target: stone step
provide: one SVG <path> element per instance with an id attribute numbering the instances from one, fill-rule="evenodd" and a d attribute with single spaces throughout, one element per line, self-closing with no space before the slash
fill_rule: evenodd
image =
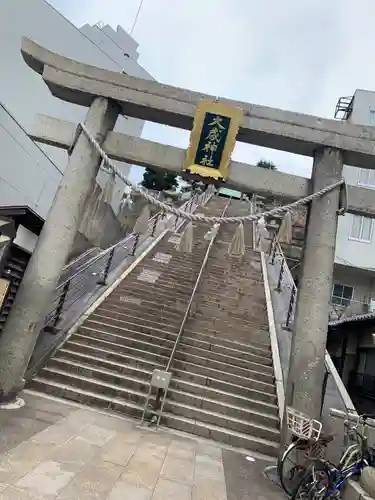
<path id="1" fill-rule="evenodd" d="M 133 349 L 126 353 L 121 353 L 116 350 L 116 346 L 112 346 L 112 349 L 110 348 L 111 344 L 102 342 L 97 345 L 95 342 L 87 343 L 70 340 L 64 345 L 68 349 L 80 353 L 92 354 L 99 357 L 121 363 L 131 364 L 135 366 L 144 367 L 159 368 L 164 369 L 168 360 L 168 357 L 162 356 L 157 356 L 151 353 L 146 353 L 147 355 L 143 357 L 144 351 Z"/>
<path id="2" fill-rule="evenodd" d="M 204 438 L 213 440 L 235 447 L 241 448 L 273 457 L 278 456 L 279 443 L 243 433 L 230 430 L 225 427 L 221 427 L 216 425 L 204 423 L 196 420 L 169 413 L 166 413 L 161 422 L 169 427 L 182 431 L 190 433 Z"/>
<path id="3" fill-rule="evenodd" d="M 129 349 L 130 352 L 124 353 L 119 352 L 117 348 L 109 343 L 102 342 L 99 346 L 92 344 L 86 344 L 81 342 L 68 340 L 70 341 L 64 345 L 64 348 L 77 353 L 81 353 L 90 355 L 111 361 L 153 370 L 154 368 L 165 369 L 168 359 L 168 357 L 146 352 L 145 356 L 143 355 L 144 351 L 133 349 Z M 184 371 L 188 372 L 195 375 L 224 381 L 223 372 L 214 368 L 177 359 L 173 363 L 172 371 L 178 376 Z M 245 377 L 231 373 L 225 373 L 225 382 L 274 395 L 275 393 L 275 384 L 262 381 L 256 375 Z"/>
<path id="4" fill-rule="evenodd" d="M 180 403 L 167 398 L 165 405 L 165 411 L 177 415 L 195 420 L 203 423 L 212 424 L 220 427 L 250 435 L 255 435 L 258 437 L 272 441 L 278 442 L 280 438 L 280 433 L 278 429 L 265 426 L 252 421 L 232 417 L 227 414 L 223 414 L 213 411 L 187 404 Z"/>
<path id="5" fill-rule="evenodd" d="M 166 334 L 162 337 L 138 332 L 124 327 L 110 325 L 110 319 L 103 317 L 93 318 L 85 322 L 85 325 L 80 328 L 80 332 L 93 337 L 126 345 L 137 345 L 133 343 L 138 341 L 160 346 L 170 352 L 174 344 L 178 334 Z M 193 338 L 182 335 L 178 348 L 185 352 L 203 356 L 220 361 L 226 361 L 245 368 L 251 363 L 261 364 L 270 367 L 272 366 L 271 352 L 267 356 L 258 354 L 248 353 L 226 348 L 205 342 L 197 341 Z"/>
<path id="6" fill-rule="evenodd" d="M 145 298 L 153 296 L 158 296 L 161 300 L 167 293 L 169 302 L 175 298 L 190 298 L 194 285 L 189 287 L 179 286 L 167 286 L 164 282 L 159 280 L 153 284 L 136 280 L 138 281 L 129 282 L 123 287 L 117 287 L 112 293 L 109 298 L 114 297 L 116 298 L 131 293 Z"/>
<path id="7" fill-rule="evenodd" d="M 184 328 L 184 332 L 190 334 L 190 332 L 198 332 L 204 335 L 214 336 L 219 339 L 221 337 L 228 339 L 230 336 L 233 340 L 233 342 L 246 343 L 266 349 L 270 347 L 270 342 L 269 331 L 257 329 L 255 330 L 230 327 L 218 323 L 208 322 L 203 323 L 189 318 Z"/>
<path id="8" fill-rule="evenodd" d="M 221 389 L 215 388 L 213 384 L 212 386 L 213 380 L 208 380 L 202 379 L 197 383 L 174 376 L 176 377 L 172 378 L 171 386 L 186 392 L 195 394 L 204 398 L 222 401 L 231 405 L 249 407 L 257 411 L 264 412 L 277 417 L 278 413 L 278 409 L 277 405 L 267 401 L 274 401 L 274 398 L 270 398 L 268 394 L 246 388 L 243 388 L 218 381 Z M 245 389 L 244 393 L 246 396 L 239 394 L 241 389 Z M 206 381 L 211 385 L 202 385 Z"/>
<path id="9" fill-rule="evenodd" d="M 175 429 L 194 434 L 198 436 L 224 443 L 231 446 L 243 448 L 251 451 L 274 457 L 277 456 L 279 444 L 274 441 L 263 439 L 215 425 L 201 422 L 174 414 L 165 413 L 161 423 Z M 126 414 L 138 418 L 141 416 L 143 407 L 135 403 L 118 398 L 109 397 L 105 395 L 86 390 L 79 390 L 61 383 L 52 382 L 42 377 L 36 377 L 29 384 L 29 388 L 41 392 L 49 394 L 58 397 L 104 409 L 108 409 L 118 413 Z"/>
<path id="10" fill-rule="evenodd" d="M 268 331 L 263 331 L 259 332 L 268 338 L 268 343 L 256 342 L 252 343 L 246 342 L 242 342 L 230 337 L 232 332 L 225 336 L 224 333 L 218 330 L 201 328 L 198 330 L 194 328 L 191 324 L 187 324 L 184 329 L 184 338 L 186 336 L 214 344 L 218 346 L 222 346 L 246 352 L 252 353 L 256 351 L 263 355 L 272 351 L 269 342 L 269 335 Z"/>
<path id="11" fill-rule="evenodd" d="M 275 393 L 264 392 L 243 386 L 232 384 L 226 381 L 208 377 L 191 372 L 178 370 L 173 367 L 173 372 L 172 385 L 177 388 L 186 387 L 192 392 L 200 391 L 215 399 L 214 395 L 216 394 L 218 399 L 222 399 L 229 402 L 240 401 L 242 405 L 247 401 L 256 401 L 260 405 L 266 404 L 268 408 L 277 408 L 276 403 L 276 397 Z M 145 363 L 141 366 L 134 364 L 126 364 L 123 359 L 121 362 L 115 361 L 90 353 L 77 352 L 67 348 L 62 348 L 57 353 L 53 359 L 51 359 L 48 366 L 55 366 L 60 367 L 61 362 L 65 366 L 70 363 L 74 363 L 79 366 L 84 365 L 103 368 L 108 370 L 112 370 L 124 375 L 128 375 L 131 377 L 140 378 L 150 381 L 154 365 L 151 363 Z"/>
<path id="12" fill-rule="evenodd" d="M 187 396 L 181 391 L 171 388 L 165 403 L 165 410 L 181 416 L 195 419 L 207 423 L 225 427 L 232 430 L 252 434 L 255 430 L 259 437 L 275 441 L 279 439 L 279 432 L 277 428 L 277 419 L 268 415 L 238 407 L 229 406 L 217 401 L 203 399 L 193 394 Z M 133 389 L 124 384 L 130 377 L 122 377 L 106 370 L 89 368 L 85 370 L 82 366 L 82 374 L 77 374 L 61 369 L 55 369 L 44 367 L 40 376 L 45 379 L 64 384 L 68 387 L 81 389 L 138 404 L 143 407 L 149 386 L 148 382 L 141 379 L 132 379 Z M 225 414 L 218 412 L 220 408 L 226 410 Z M 242 417 L 230 415 L 229 411 Z M 182 398 L 186 402 L 179 402 Z M 264 425 L 265 421 L 270 425 Z M 259 419 L 262 423 L 257 423 Z"/>
<path id="13" fill-rule="evenodd" d="M 120 310 L 120 306 L 114 310 L 113 306 L 104 305 L 94 313 L 85 323 L 90 322 L 102 322 L 113 327 L 125 325 L 130 318 L 136 318 L 142 320 L 143 318 L 149 321 L 153 321 L 157 319 L 163 323 L 173 325 L 179 329 L 186 308 L 177 309 L 173 312 L 164 310 L 161 306 L 157 309 L 150 309 L 147 304 L 140 306 L 128 303 Z"/>
<path id="14" fill-rule="evenodd" d="M 112 340 L 107 340 L 82 333 L 77 333 L 72 335 L 69 341 L 81 344 L 111 349 L 121 354 L 128 354 L 141 355 L 144 353 L 145 358 L 161 363 L 163 359 L 166 365 L 168 361 L 173 345 L 166 347 L 132 338 L 128 337 L 120 338 L 107 333 L 107 338 Z M 274 379 L 273 376 L 273 368 L 270 366 L 248 362 L 246 368 L 228 362 L 228 360 L 220 361 L 213 359 L 208 360 L 204 355 L 204 350 L 199 351 L 199 355 L 188 352 L 178 347 L 175 356 L 175 361 L 186 361 L 198 365 L 209 366 L 214 369 L 227 373 L 255 379 L 272 384 Z M 231 361 L 237 359 L 231 357 Z M 103 337 L 106 331 L 103 331 Z"/>
<path id="15" fill-rule="evenodd" d="M 173 378 L 168 395 L 169 399 L 180 402 L 230 415 L 234 417 L 247 419 L 273 427 L 278 425 L 277 406 L 254 399 L 249 399 L 233 394 Z M 61 381 L 61 373 L 65 381 L 66 376 L 70 374 L 86 377 L 92 377 L 103 382 L 117 385 L 141 392 L 147 392 L 152 372 L 145 370 L 135 370 L 124 373 L 119 373 L 114 366 L 95 366 L 84 358 L 85 362 L 56 357 L 52 359 L 47 368 L 42 371 L 40 375 L 53 380 Z"/>

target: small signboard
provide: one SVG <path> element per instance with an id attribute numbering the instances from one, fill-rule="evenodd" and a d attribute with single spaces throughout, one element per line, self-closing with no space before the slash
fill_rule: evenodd
<path id="1" fill-rule="evenodd" d="M 232 152 L 235 146 L 238 131 L 243 119 L 243 111 L 241 108 L 231 107 L 215 101 L 200 100 L 197 105 L 194 123 L 190 138 L 190 142 L 183 170 L 195 174 L 216 179 L 226 179 Z"/>

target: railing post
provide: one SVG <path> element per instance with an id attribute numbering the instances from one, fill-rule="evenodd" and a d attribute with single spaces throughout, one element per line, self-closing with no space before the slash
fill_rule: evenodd
<path id="1" fill-rule="evenodd" d="M 135 233 L 134 241 L 131 253 L 131 256 L 135 256 L 135 254 L 140 237 L 140 235 L 138 232 L 136 235 Z"/>
<path id="2" fill-rule="evenodd" d="M 270 257 L 274 250 L 276 245 L 276 234 L 275 234 L 272 239 L 269 250 L 268 255 L 269 253 L 269 257 Z"/>
<path id="3" fill-rule="evenodd" d="M 322 396 L 321 401 L 320 416 L 322 416 L 323 408 L 324 404 L 324 400 L 327 388 L 328 379 L 329 373 L 327 369 L 325 369 L 325 370 L 322 387 Z"/>
<path id="4" fill-rule="evenodd" d="M 280 292 L 281 290 L 281 285 L 284 272 L 284 259 L 281 260 L 281 266 L 278 281 L 276 289 L 276 291 Z"/>
<path id="5" fill-rule="evenodd" d="M 275 244 L 274 244 L 272 256 L 271 260 L 271 264 L 274 265 L 276 253 L 277 247 L 276 239 L 275 241 Z"/>
<path id="6" fill-rule="evenodd" d="M 290 298 L 287 314 L 286 322 L 285 326 L 287 330 L 288 329 L 290 324 L 293 308 L 296 296 L 296 290 L 295 286 L 292 285 L 291 293 Z"/>
<path id="7" fill-rule="evenodd" d="M 70 281 L 68 281 L 63 287 L 62 292 L 59 298 L 58 304 L 56 309 L 54 318 L 52 323 L 51 326 L 48 326 L 44 329 L 49 333 L 56 333 L 56 328 L 58 323 L 61 318 L 61 315 L 67 294 L 69 290 L 70 285 Z"/>
<path id="8" fill-rule="evenodd" d="M 152 228 L 151 237 L 154 237 L 157 224 L 159 220 L 159 213 L 155 218 L 153 222 Z"/>
<path id="9" fill-rule="evenodd" d="M 114 255 L 115 251 L 115 248 L 114 248 L 110 251 L 109 255 L 104 271 L 103 278 L 96 283 L 99 285 L 104 285 L 108 284 L 106 282 L 110 269 Z"/>

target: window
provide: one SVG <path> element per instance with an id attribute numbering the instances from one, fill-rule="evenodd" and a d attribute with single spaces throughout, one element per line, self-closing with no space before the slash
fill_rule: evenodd
<path id="1" fill-rule="evenodd" d="M 375 188 L 375 170 L 373 170 L 361 168 L 359 174 L 358 181 L 358 185 Z"/>
<path id="2" fill-rule="evenodd" d="M 334 284 L 332 294 L 332 303 L 340 305 L 347 306 L 349 305 L 353 297 L 353 292 L 354 290 L 352 286 L 342 285 L 343 284 Z"/>
<path id="3" fill-rule="evenodd" d="M 370 126 L 375 126 L 375 110 L 370 109 L 369 116 L 369 122 Z"/>
<path id="4" fill-rule="evenodd" d="M 357 240 L 358 241 L 370 243 L 372 238 L 372 219 L 362 216 L 352 215 L 352 224 L 349 236 L 349 239 Z"/>

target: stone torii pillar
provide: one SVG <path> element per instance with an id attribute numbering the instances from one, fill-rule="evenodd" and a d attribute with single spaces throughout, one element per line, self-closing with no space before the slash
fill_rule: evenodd
<path id="1" fill-rule="evenodd" d="M 46 315 L 62 269 L 66 262 L 79 226 L 87 199 L 93 188 L 101 159 L 84 134 L 80 134 L 70 156 L 65 172 L 29 263 L 4 330 L 0 338 L 0 405 L 13 402 L 24 385 L 24 375 L 43 322 Z M 112 130 L 118 117 L 119 107 L 110 100 L 100 97 L 93 100 L 86 117 L 85 124 L 99 143 L 103 143 L 108 131 Z"/>
<path id="2" fill-rule="evenodd" d="M 311 417 L 319 420 L 320 416 L 323 381 L 325 370 L 325 355 L 329 310 L 329 302 L 331 297 L 339 203 L 340 194 L 338 188 L 312 201 L 308 210 L 301 278 L 300 277 L 290 357 L 289 370 L 285 394 L 286 404 L 291 406 L 305 413 Z M 343 154 L 339 149 L 323 147 L 315 151 L 311 188 L 312 192 L 316 192 L 325 187 L 342 179 L 343 161 Z"/>

